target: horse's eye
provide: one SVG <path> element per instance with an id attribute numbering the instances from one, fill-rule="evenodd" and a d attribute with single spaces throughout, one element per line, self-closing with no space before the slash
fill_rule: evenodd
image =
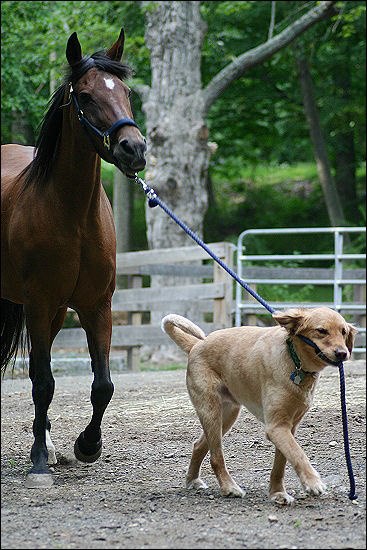
<path id="1" fill-rule="evenodd" d="M 328 331 L 326 329 L 322 328 L 317 328 L 316 330 L 319 334 L 326 335 L 328 334 Z"/>
<path id="2" fill-rule="evenodd" d="M 79 95 L 80 102 L 84 105 L 87 105 L 91 100 L 91 95 L 85 92 L 81 92 Z"/>

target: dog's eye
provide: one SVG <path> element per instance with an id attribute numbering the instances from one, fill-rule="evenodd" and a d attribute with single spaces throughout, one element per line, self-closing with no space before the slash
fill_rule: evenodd
<path id="1" fill-rule="evenodd" d="M 326 335 L 328 334 L 328 331 L 326 329 L 322 328 L 317 328 L 316 330 L 319 334 Z"/>
<path id="2" fill-rule="evenodd" d="M 344 327 L 342 330 L 342 335 L 345 336 L 346 334 L 346 330 Z"/>

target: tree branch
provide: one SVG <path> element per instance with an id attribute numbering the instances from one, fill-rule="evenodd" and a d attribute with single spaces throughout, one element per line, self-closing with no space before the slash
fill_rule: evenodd
<path id="1" fill-rule="evenodd" d="M 280 33 L 264 43 L 242 54 L 236 58 L 213 78 L 203 91 L 204 105 L 204 113 L 206 113 L 214 102 L 234 80 L 240 77 L 249 69 L 261 63 L 289 44 L 313 25 L 323 19 L 333 14 L 333 7 L 336 1 L 323 1 L 309 11 L 304 15 L 290 25 Z"/>
<path id="2" fill-rule="evenodd" d="M 273 36 L 275 21 L 275 11 L 276 3 L 277 2 L 273 1 L 271 3 L 271 17 L 268 34 L 268 40 L 270 40 Z"/>

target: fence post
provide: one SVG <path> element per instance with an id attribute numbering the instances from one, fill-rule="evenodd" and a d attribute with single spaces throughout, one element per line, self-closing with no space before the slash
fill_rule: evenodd
<path id="1" fill-rule="evenodd" d="M 127 350 L 127 367 L 129 371 L 139 371 L 139 349 L 136 347 L 132 347 Z M 128 312 L 128 324 L 134 325 L 134 326 L 142 324 L 142 312 Z M 133 276 L 128 276 L 128 284 L 129 288 L 142 288 L 142 276 L 135 275 Z"/>
<path id="2" fill-rule="evenodd" d="M 231 308 L 233 301 L 233 282 L 229 274 L 214 261 L 213 272 L 213 282 L 218 283 L 222 282 L 225 286 L 224 298 L 220 298 L 214 299 L 213 314 L 213 322 L 216 329 L 232 327 Z M 222 243 L 223 249 L 223 254 L 221 258 L 230 268 L 233 268 L 233 256 L 234 248 L 231 243 Z"/>

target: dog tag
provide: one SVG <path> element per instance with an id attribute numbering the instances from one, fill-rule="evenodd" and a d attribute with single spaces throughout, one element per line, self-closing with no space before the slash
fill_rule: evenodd
<path id="1" fill-rule="evenodd" d="M 304 378 L 302 371 L 293 371 L 290 376 L 290 378 L 296 385 L 300 385 Z"/>

